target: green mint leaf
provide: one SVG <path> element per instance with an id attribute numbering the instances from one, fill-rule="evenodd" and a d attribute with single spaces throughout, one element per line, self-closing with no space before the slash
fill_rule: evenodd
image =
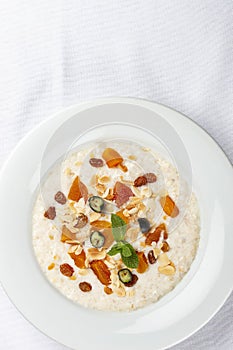
<path id="1" fill-rule="evenodd" d="M 121 257 L 123 262 L 127 267 L 132 268 L 137 268 L 139 263 L 139 260 L 135 250 L 132 245 L 128 244 L 130 243 L 125 243 L 124 247 L 126 247 L 131 251 L 131 255 L 127 257 L 122 254 L 123 249 L 122 247 L 121 253 Z"/>
<path id="2" fill-rule="evenodd" d="M 107 253 L 108 255 L 113 256 L 119 253 L 121 253 L 122 245 L 123 244 L 118 244 L 122 242 L 120 242 L 118 243 L 117 243 L 114 245 L 112 247 Z"/>
<path id="3" fill-rule="evenodd" d="M 126 233 L 127 226 L 126 222 L 117 215 L 115 214 L 111 214 L 112 232 L 113 235 L 115 240 L 116 241 L 118 242 L 123 240 Z"/>
<path id="4" fill-rule="evenodd" d="M 130 257 L 132 254 L 131 249 L 126 245 L 124 245 L 121 250 L 121 254 L 125 257 Z"/>

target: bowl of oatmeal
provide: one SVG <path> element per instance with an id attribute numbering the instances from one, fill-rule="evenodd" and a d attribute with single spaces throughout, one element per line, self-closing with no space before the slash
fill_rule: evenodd
<path id="1" fill-rule="evenodd" d="M 50 170 L 49 175 L 42 184 L 33 209 L 32 232 L 33 247 L 41 269 L 51 283 L 64 295 L 73 301 L 83 306 L 100 310 L 115 311 L 131 311 L 155 302 L 175 288 L 189 270 L 197 252 L 200 236 L 200 217 L 198 201 L 193 192 L 181 202 L 179 198 L 181 194 L 179 176 L 176 168 L 163 157 L 151 149 L 132 141 L 120 140 L 103 140 L 70 152 Z"/>
<path id="2" fill-rule="evenodd" d="M 218 145 L 199 127 L 182 114 L 156 103 L 134 99 L 115 98 L 95 101 L 74 106 L 52 117 L 32 131 L 17 147 L 2 170 L 0 178 L 0 216 L 1 220 L 0 271 L 1 282 L 9 297 L 26 319 L 47 335 L 72 349 L 89 348 L 103 349 L 110 344 L 113 350 L 140 349 L 157 350 L 167 348 L 186 338 L 206 323 L 220 308 L 232 290 L 232 229 L 231 200 L 233 195 L 232 167 Z"/>

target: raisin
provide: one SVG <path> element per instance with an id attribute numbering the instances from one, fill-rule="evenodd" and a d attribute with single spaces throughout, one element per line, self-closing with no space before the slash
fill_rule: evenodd
<path id="1" fill-rule="evenodd" d="M 135 179 L 134 184 L 135 187 L 140 187 L 147 184 L 147 178 L 144 176 L 139 176 L 139 177 Z"/>
<path id="2" fill-rule="evenodd" d="M 128 287 L 132 287 L 133 286 L 137 283 L 138 279 L 137 275 L 133 274 L 132 275 L 132 280 L 130 282 L 126 283 L 123 284 Z"/>
<path id="3" fill-rule="evenodd" d="M 76 220 L 77 220 L 76 224 L 73 226 L 76 228 L 82 228 L 86 225 L 88 221 L 88 217 L 85 215 L 86 214 L 80 213 L 77 218 Z"/>
<path id="4" fill-rule="evenodd" d="M 73 267 L 66 263 L 61 265 L 60 266 L 60 271 L 64 276 L 71 277 L 73 275 L 74 271 Z"/>
<path id="5" fill-rule="evenodd" d="M 54 220 L 56 216 L 56 212 L 55 207 L 49 207 L 47 211 L 45 211 L 44 216 L 45 217 L 51 220 Z"/>
<path id="6" fill-rule="evenodd" d="M 79 282 L 79 287 L 82 292 L 90 292 L 92 289 L 92 287 L 90 283 L 86 282 L 81 282 L 80 284 Z"/>
<path id="7" fill-rule="evenodd" d="M 155 258 L 153 250 L 150 250 L 148 253 L 148 259 L 150 264 L 154 264 L 156 262 L 156 258 Z"/>
<path id="8" fill-rule="evenodd" d="M 157 176 L 153 173 L 147 173 L 143 176 L 145 176 L 147 180 L 147 183 L 153 183 L 157 181 Z"/>
<path id="9" fill-rule="evenodd" d="M 170 248 L 169 244 L 165 241 L 163 241 L 163 245 L 162 245 L 161 249 L 163 252 L 167 252 L 171 249 Z"/>
<path id="10" fill-rule="evenodd" d="M 58 191 L 55 196 L 54 198 L 59 204 L 63 205 L 65 204 L 67 200 L 65 195 L 60 191 Z"/>
<path id="11" fill-rule="evenodd" d="M 90 165 L 93 167 L 100 168 L 98 167 L 103 167 L 104 165 L 104 163 L 102 159 L 95 158 L 91 158 L 89 161 Z"/>

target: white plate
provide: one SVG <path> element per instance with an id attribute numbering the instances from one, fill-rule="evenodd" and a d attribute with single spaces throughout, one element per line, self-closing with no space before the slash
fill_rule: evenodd
<path id="1" fill-rule="evenodd" d="M 179 113 L 164 106 L 143 100 L 118 98 L 113 98 L 86 103 L 72 107 L 54 116 L 37 127 L 16 148 L 2 171 L 0 181 L 0 217 L 1 227 L 0 240 L 0 275 L 2 284 L 10 298 L 22 314 L 44 333 L 61 343 L 74 349 L 87 348 L 104 349 L 111 345 L 111 350 L 126 349 L 140 350 L 144 348 L 150 350 L 163 349 L 183 340 L 201 327 L 217 312 L 231 292 L 233 284 L 232 274 L 233 258 L 232 250 L 233 244 L 232 228 L 233 224 L 232 206 L 233 190 L 233 174 L 231 165 L 222 151 L 212 138 L 193 122 Z M 92 139 L 112 130 L 113 134 L 125 137 L 125 129 L 118 126 L 126 123 L 130 123 L 150 131 L 157 128 L 159 136 L 163 141 L 170 143 L 169 147 L 176 156 L 181 168 L 185 175 L 187 163 L 179 159 L 179 139 L 184 145 L 182 156 L 188 156 L 191 162 L 192 174 L 192 181 L 200 202 L 202 223 L 200 248 L 190 271 L 174 290 L 155 304 L 131 313 L 108 313 L 88 310 L 74 304 L 63 296 L 49 284 L 40 271 L 33 253 L 31 241 L 31 212 L 35 191 L 43 174 L 67 149 L 69 140 L 73 140 L 86 130 L 97 126 L 100 121 L 104 123 L 116 122 L 114 126 L 97 127 L 77 141 Z M 42 170 L 40 165 L 43 159 Z"/>

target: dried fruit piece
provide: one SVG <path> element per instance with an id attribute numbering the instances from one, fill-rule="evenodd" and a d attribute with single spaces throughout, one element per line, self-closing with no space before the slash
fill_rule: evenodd
<path id="1" fill-rule="evenodd" d="M 171 249 L 170 248 L 169 244 L 165 241 L 163 241 L 161 249 L 163 252 L 167 252 Z"/>
<path id="2" fill-rule="evenodd" d="M 74 271 L 73 267 L 71 266 L 67 263 L 60 265 L 60 271 L 63 275 L 67 277 L 71 277 L 73 275 Z"/>
<path id="3" fill-rule="evenodd" d="M 125 185 L 120 182 L 116 182 L 115 186 L 114 187 L 114 195 L 116 204 L 119 208 L 121 206 L 129 200 L 129 198 L 134 196 L 133 192 L 131 190 L 128 186 Z"/>
<path id="4" fill-rule="evenodd" d="M 110 271 L 105 263 L 101 260 L 92 260 L 94 261 L 90 262 L 90 266 L 92 270 L 99 280 L 103 285 L 109 285 L 111 282 L 110 275 Z"/>
<path id="5" fill-rule="evenodd" d="M 168 195 L 164 197 L 161 197 L 160 199 L 160 203 L 165 213 L 169 216 L 174 218 L 175 217 L 179 214 L 179 210 L 172 198 Z"/>
<path id="6" fill-rule="evenodd" d="M 52 270 L 55 266 L 55 265 L 56 264 L 52 263 L 48 266 L 48 270 Z"/>
<path id="7" fill-rule="evenodd" d="M 96 168 L 103 167 L 104 165 L 104 163 L 102 159 L 96 158 L 90 158 L 89 162 L 91 166 Z"/>
<path id="8" fill-rule="evenodd" d="M 109 168 L 113 168 L 118 166 L 119 165 L 123 162 L 123 158 L 121 156 L 118 152 L 111 148 L 106 148 L 103 153 L 102 156 L 106 163 Z"/>
<path id="9" fill-rule="evenodd" d="M 147 183 L 153 183 L 157 181 L 157 176 L 153 173 L 147 173 L 143 175 L 146 177 L 147 181 Z"/>
<path id="10" fill-rule="evenodd" d="M 146 257 L 144 253 L 142 252 L 137 252 L 138 257 L 139 261 L 138 267 L 137 268 L 137 272 L 140 273 L 144 273 L 148 268 L 148 262 Z"/>
<path id="11" fill-rule="evenodd" d="M 65 194 L 60 191 L 59 191 L 55 194 L 54 198 L 59 204 L 63 205 L 65 204 L 67 200 Z"/>
<path id="12" fill-rule="evenodd" d="M 123 284 L 127 287 L 131 287 L 135 285 L 137 283 L 138 279 L 137 275 L 133 274 L 132 275 L 132 280 L 130 282 Z"/>
<path id="13" fill-rule="evenodd" d="M 150 229 L 151 226 L 150 223 L 147 218 L 139 218 L 138 221 L 140 228 L 140 229 L 143 234 L 147 233 Z"/>
<path id="14" fill-rule="evenodd" d="M 80 284 L 79 282 L 79 287 L 82 292 L 90 292 L 92 289 L 92 287 L 90 283 L 86 282 L 81 282 Z"/>
<path id="15" fill-rule="evenodd" d="M 83 269 L 87 267 L 85 265 L 86 255 L 84 250 L 82 250 L 80 254 L 76 255 L 74 251 L 74 253 L 69 253 L 70 257 L 74 260 L 75 265 L 79 268 Z"/>
<path id="16" fill-rule="evenodd" d="M 156 258 L 155 258 L 153 250 L 150 250 L 148 253 L 148 259 L 150 264 L 154 264 L 156 262 Z"/>
<path id="17" fill-rule="evenodd" d="M 99 229 L 111 228 L 111 223 L 107 221 L 103 220 L 98 220 L 91 222 L 91 226 L 95 228 L 101 230 Z"/>
<path id="18" fill-rule="evenodd" d="M 67 241 L 74 240 L 76 239 L 76 234 L 71 232 L 64 224 L 62 227 L 61 243 L 62 241 L 63 243 Z"/>
<path id="19" fill-rule="evenodd" d="M 87 202 L 88 196 L 88 192 L 87 188 L 80 180 L 79 176 L 76 176 L 76 177 L 73 182 L 70 188 L 70 190 L 68 196 L 69 199 L 74 201 L 78 201 L 82 198 L 84 198 L 84 201 Z"/>
<path id="20" fill-rule="evenodd" d="M 44 216 L 46 218 L 52 220 L 54 220 L 56 216 L 56 212 L 55 207 L 49 207 L 47 211 L 45 211 Z"/>
<path id="21" fill-rule="evenodd" d="M 156 227 L 155 231 L 149 233 L 146 238 L 145 242 L 147 245 L 151 245 L 153 241 L 154 242 L 158 242 L 162 233 L 164 234 L 164 239 L 167 239 L 168 237 L 167 231 L 166 227 L 164 223 L 163 223 Z"/>
<path id="22" fill-rule="evenodd" d="M 105 238 L 103 234 L 101 232 L 97 231 L 93 231 L 91 234 L 90 239 L 90 241 L 93 247 L 98 248 L 99 248 L 103 247 L 105 242 Z"/>
<path id="23" fill-rule="evenodd" d="M 111 201 L 115 199 L 114 192 L 113 188 L 109 188 L 109 190 L 108 195 L 104 198 L 107 200 Z"/>
<path id="24" fill-rule="evenodd" d="M 107 295 L 111 295 L 113 292 L 111 288 L 106 286 L 104 287 L 104 291 Z"/>
<path id="25" fill-rule="evenodd" d="M 81 213 L 80 213 L 77 218 L 76 220 L 76 224 L 73 226 L 76 228 L 82 228 L 86 225 L 88 221 L 88 217 L 85 214 Z"/>
<path id="26" fill-rule="evenodd" d="M 125 166 L 125 165 L 121 163 L 121 164 L 118 165 L 118 169 L 119 167 L 123 172 L 127 172 L 128 170 L 127 166 Z"/>
<path id="27" fill-rule="evenodd" d="M 114 242 L 114 238 L 112 232 L 112 230 L 110 229 L 106 229 L 102 231 L 103 236 L 104 234 L 105 240 L 104 247 L 102 247 L 108 249 L 113 243 Z"/>
<path id="28" fill-rule="evenodd" d="M 124 220 L 127 225 L 129 222 L 129 217 L 126 217 L 123 212 L 124 210 L 123 209 L 121 210 L 117 212 L 116 211 L 116 215 L 117 215 L 123 220 Z"/>
<path id="29" fill-rule="evenodd" d="M 129 269 L 125 268 L 118 271 L 118 276 L 121 282 L 125 284 L 125 283 L 129 283 L 131 282 L 133 277 L 131 271 Z"/>
<path id="30" fill-rule="evenodd" d="M 90 207 L 94 212 L 101 213 L 103 211 L 105 204 L 104 200 L 101 197 L 97 196 L 93 196 L 89 198 L 89 203 Z"/>
<path id="31" fill-rule="evenodd" d="M 135 179 L 134 184 L 135 187 L 140 187 L 147 184 L 147 178 L 144 176 L 139 176 L 139 177 Z"/>

